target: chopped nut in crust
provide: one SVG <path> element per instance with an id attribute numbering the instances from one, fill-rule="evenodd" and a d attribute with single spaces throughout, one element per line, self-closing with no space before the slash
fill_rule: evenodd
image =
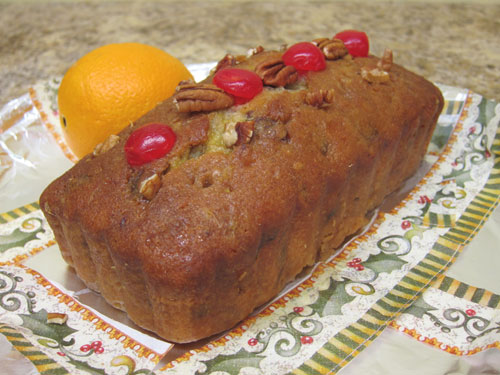
<path id="1" fill-rule="evenodd" d="M 176 88 L 177 90 L 179 86 L 191 84 L 195 84 L 196 82 L 192 79 L 185 79 L 187 80 L 183 80 L 179 82 Z"/>
<path id="2" fill-rule="evenodd" d="M 320 108 L 327 105 L 332 103 L 334 99 L 335 89 L 321 90 L 316 91 L 307 93 L 305 96 L 304 100 L 306 104 Z"/>
<path id="3" fill-rule="evenodd" d="M 318 47 L 323 53 L 326 59 L 330 60 L 334 60 L 339 59 L 345 56 L 349 53 L 342 40 L 338 39 L 319 38 L 314 40 L 313 39 L 313 43 L 318 46 Z"/>
<path id="4" fill-rule="evenodd" d="M 256 47 L 249 50 L 247 54 L 249 57 L 260 53 L 264 51 L 264 47 L 263 47 L 260 45 Z"/>
<path id="5" fill-rule="evenodd" d="M 105 141 L 99 144 L 95 147 L 93 151 L 93 155 L 96 156 L 106 152 L 107 151 L 117 144 L 120 138 L 118 135 L 110 135 Z"/>
<path id="6" fill-rule="evenodd" d="M 362 68 L 361 72 L 362 78 L 371 83 L 381 83 L 388 82 L 390 78 L 388 72 L 377 67 L 372 69 L 366 68 Z"/>
<path id="7" fill-rule="evenodd" d="M 321 49 L 322 47 L 328 43 L 331 39 L 327 38 L 317 38 L 313 40 L 312 43 L 317 46 L 317 47 Z"/>
<path id="8" fill-rule="evenodd" d="M 139 191 L 143 196 L 145 199 L 150 200 L 154 198 L 161 186 L 161 180 L 158 174 L 157 175 L 156 173 L 144 180 L 139 184 Z"/>
<path id="9" fill-rule="evenodd" d="M 230 147 L 234 145 L 238 140 L 238 134 L 236 130 L 236 123 L 232 122 L 227 124 L 226 124 L 224 132 L 222 135 L 223 142 L 226 147 Z"/>
<path id="10" fill-rule="evenodd" d="M 52 324 L 57 324 L 61 325 L 65 323 L 68 319 L 68 318 L 67 314 L 61 313 L 47 313 L 47 323 Z"/>
<path id="11" fill-rule="evenodd" d="M 289 84 L 292 84 L 296 82 L 298 78 L 298 74 L 296 70 L 293 66 L 288 66 L 284 64 L 283 60 L 279 57 L 272 57 L 265 60 L 260 63 L 255 67 L 255 71 L 263 81 L 265 85 L 277 87 L 283 87 Z"/>
<path id="12" fill-rule="evenodd" d="M 236 63 L 236 59 L 233 55 L 229 54 L 226 54 L 217 64 L 215 68 L 213 70 L 214 73 L 224 68 L 230 67 L 235 65 L 237 62 Z"/>
<path id="13" fill-rule="evenodd" d="M 385 48 L 384 52 L 382 57 L 377 64 L 377 68 L 384 71 L 389 72 L 393 64 L 393 54 L 391 49 Z"/>
<path id="14" fill-rule="evenodd" d="M 232 107 L 234 101 L 232 97 L 214 84 L 188 83 L 178 86 L 174 95 L 174 102 L 180 112 L 191 112 L 210 111 Z"/>
<path id="15" fill-rule="evenodd" d="M 253 136 L 254 131 L 255 123 L 254 121 L 242 121 L 240 122 L 234 122 L 226 124 L 225 130 L 222 136 L 223 142 L 226 147 L 231 147 L 234 145 L 239 145 L 249 143 Z"/>
<path id="16" fill-rule="evenodd" d="M 236 123 L 235 128 L 236 132 L 238 136 L 237 140 L 236 145 L 244 144 L 245 143 L 249 143 L 253 136 L 254 129 L 255 123 L 254 121 L 242 121 L 244 122 L 240 122 Z"/>
<path id="17" fill-rule="evenodd" d="M 288 122 L 291 117 L 292 113 L 291 109 L 286 107 L 279 99 L 273 99 L 268 102 L 266 115 L 271 119 L 277 122 L 284 123 Z"/>

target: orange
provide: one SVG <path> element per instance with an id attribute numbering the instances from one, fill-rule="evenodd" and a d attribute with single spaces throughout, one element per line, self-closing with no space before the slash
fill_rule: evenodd
<path id="1" fill-rule="evenodd" d="M 93 150 L 96 145 L 102 142 L 109 136 L 116 133 L 172 95 L 180 81 L 192 78 L 191 74 L 178 59 L 159 49 L 148 45 L 136 43 L 121 43 L 102 46 L 83 56 L 65 73 L 58 92 L 58 102 L 62 131 L 68 146 L 79 159 Z"/>

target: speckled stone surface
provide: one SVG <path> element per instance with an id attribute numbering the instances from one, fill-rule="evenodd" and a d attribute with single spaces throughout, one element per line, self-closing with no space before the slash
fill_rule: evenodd
<path id="1" fill-rule="evenodd" d="M 13 3 L 0 4 L 0 106 L 25 93 L 33 83 L 55 76 L 62 76 L 72 63 L 85 53 L 103 44 L 130 41 L 147 43 L 164 49 L 186 63 L 215 61 L 227 53 L 242 54 L 257 44 L 276 49 L 283 44 L 325 36 L 332 36 L 335 32 L 348 28 L 362 29 L 370 35 L 372 52 L 379 55 L 386 46 L 393 49 L 396 62 L 436 82 L 468 88 L 491 99 L 500 100 L 500 4 L 403 3 L 295 1 L 246 2 L 226 1 L 153 2 Z"/>

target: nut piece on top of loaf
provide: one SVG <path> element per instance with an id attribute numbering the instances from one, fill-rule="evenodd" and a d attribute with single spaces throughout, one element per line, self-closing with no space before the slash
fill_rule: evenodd
<path id="1" fill-rule="evenodd" d="M 40 198 L 41 206 L 54 232 L 64 258 L 89 287 L 99 292 L 112 305 L 123 310 L 139 325 L 173 342 L 190 342 L 230 329 L 258 307 L 271 299 L 306 267 L 328 257 L 350 236 L 367 223 L 367 215 L 417 170 L 425 153 L 443 104 L 441 93 L 433 84 L 393 63 L 391 52 L 387 50 L 381 58 L 368 55 L 368 40 L 352 41 L 342 33 L 336 38 L 323 38 L 295 44 L 281 51 L 268 51 L 259 46 L 246 57 L 226 55 L 203 83 L 181 82 L 174 95 L 89 154 L 47 188 Z"/>

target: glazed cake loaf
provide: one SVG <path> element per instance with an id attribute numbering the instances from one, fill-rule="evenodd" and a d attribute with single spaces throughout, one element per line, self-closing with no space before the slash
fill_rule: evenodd
<path id="1" fill-rule="evenodd" d="M 229 329 L 276 295 L 306 267 L 326 258 L 350 236 L 366 225 L 368 214 L 417 170 L 425 153 L 443 104 L 441 93 L 433 84 L 395 64 L 388 50 L 383 57 L 352 57 L 341 42 L 324 39 L 314 42 L 325 57 L 325 66 L 315 71 L 304 72 L 284 63 L 283 51 L 268 51 L 258 48 L 247 58 L 226 56 L 203 83 L 182 82 L 174 97 L 165 101 L 119 134 L 111 137 L 49 186 L 41 195 L 40 204 L 54 232 L 63 256 L 89 288 L 100 292 L 110 304 L 125 311 L 135 323 L 173 342 L 194 341 Z M 162 156 L 154 152 L 133 150 L 141 129 L 155 133 L 153 124 L 168 125 L 175 135 L 173 147 Z M 236 72 L 235 68 L 245 70 L 262 81 L 264 88 L 249 100 L 231 94 L 230 89 L 217 81 L 217 76 Z"/>

